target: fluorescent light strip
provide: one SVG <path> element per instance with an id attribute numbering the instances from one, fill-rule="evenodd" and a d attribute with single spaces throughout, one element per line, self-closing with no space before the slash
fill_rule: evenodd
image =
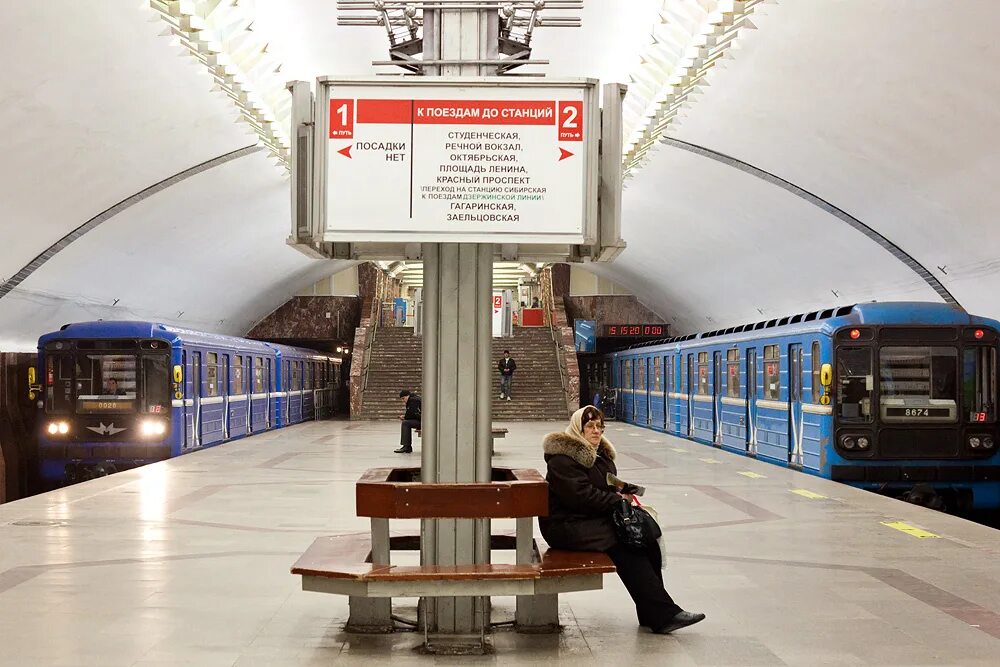
<path id="1" fill-rule="evenodd" d="M 207 69 L 216 87 L 230 97 L 240 114 L 239 122 L 246 122 L 258 136 L 258 140 L 285 169 L 289 169 L 291 97 L 287 93 L 283 80 L 277 74 L 281 67 L 280 61 L 270 52 L 264 39 L 251 29 L 255 17 L 253 0 L 150 0 L 150 5 L 170 27 L 161 35 L 174 38 Z"/>
<path id="2" fill-rule="evenodd" d="M 705 77 L 714 66 L 723 59 L 732 57 L 730 52 L 741 29 L 755 29 L 749 18 L 755 6 L 766 0 L 664 0 L 651 34 L 651 42 L 641 55 L 640 64 L 632 73 L 624 110 L 625 140 L 624 168 L 626 173 L 640 166 L 684 105 L 692 101 L 692 96 L 701 93 L 700 88 L 708 85 Z"/>

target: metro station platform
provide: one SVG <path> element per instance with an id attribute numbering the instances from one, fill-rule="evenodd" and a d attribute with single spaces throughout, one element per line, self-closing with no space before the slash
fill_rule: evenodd
<path id="1" fill-rule="evenodd" d="M 419 454 L 397 456 L 398 425 L 390 422 L 322 422 L 302 425 L 0 506 L 0 666 L 234 665 L 429 664 L 539 664 L 550 661 L 608 665 L 996 665 L 1000 649 L 1000 531 L 632 426 L 609 423 L 622 478 L 647 486 L 646 501 L 660 510 L 668 542 L 667 590 L 687 609 L 706 612 L 707 621 L 665 637 L 637 627 L 633 606 L 616 575 L 605 575 L 605 590 L 560 595 L 561 635 L 519 635 L 504 627 L 494 633 L 495 656 L 446 658 L 418 654 L 421 635 L 401 631 L 390 636 L 346 634 L 347 598 L 304 592 L 288 568 L 318 535 L 368 532 L 368 520 L 355 517 L 354 483 L 366 468 L 419 462 Z M 497 442 L 496 465 L 545 469 L 539 441 L 560 423 L 510 423 L 508 438 Z M 494 622 L 512 617 L 513 598 L 494 598 Z M 395 614 L 415 617 L 415 600 L 398 600 Z"/>

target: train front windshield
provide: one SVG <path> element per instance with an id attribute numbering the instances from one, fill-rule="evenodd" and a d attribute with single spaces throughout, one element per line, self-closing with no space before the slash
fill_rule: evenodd
<path id="1" fill-rule="evenodd" d="M 46 413 L 51 414 L 69 414 L 92 415 L 96 414 L 163 413 L 170 412 L 169 357 L 167 351 L 143 353 L 105 350 L 89 351 L 79 350 L 68 351 L 46 351 Z"/>
<path id="2" fill-rule="evenodd" d="M 845 422 L 870 422 L 877 416 L 883 423 L 957 423 L 963 415 L 968 422 L 991 423 L 996 420 L 997 353 L 995 348 L 984 346 L 963 349 L 949 346 L 883 346 L 878 351 L 878 375 L 873 372 L 875 350 L 870 347 L 843 347 L 838 350 L 838 371 L 839 383 L 838 418 Z M 878 415 L 873 411 L 876 381 L 878 385 Z"/>

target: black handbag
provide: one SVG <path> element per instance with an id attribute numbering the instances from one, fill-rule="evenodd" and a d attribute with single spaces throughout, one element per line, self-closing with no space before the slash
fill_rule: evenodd
<path id="1" fill-rule="evenodd" d="M 658 525 L 651 515 L 642 508 L 634 505 L 628 499 L 622 498 L 612 513 L 612 520 L 619 542 L 630 549 L 642 550 L 653 544 L 662 534 Z"/>

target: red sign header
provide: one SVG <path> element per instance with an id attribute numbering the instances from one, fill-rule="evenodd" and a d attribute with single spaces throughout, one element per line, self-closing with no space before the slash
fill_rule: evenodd
<path id="1" fill-rule="evenodd" d="M 559 141 L 583 141 L 583 103 L 578 101 L 494 100 L 456 100 L 330 99 L 330 139 L 349 139 L 354 137 L 354 124 L 482 125 L 497 126 L 558 126 Z"/>

